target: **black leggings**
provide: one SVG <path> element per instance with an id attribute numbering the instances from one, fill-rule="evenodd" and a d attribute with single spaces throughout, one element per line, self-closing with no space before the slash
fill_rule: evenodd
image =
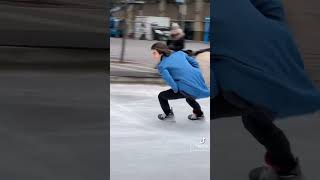
<path id="1" fill-rule="evenodd" d="M 264 108 L 254 106 L 249 103 L 234 93 L 223 93 L 223 95 L 216 96 L 214 99 L 211 99 L 211 119 L 215 119 L 223 117 L 242 116 L 243 126 L 252 134 L 254 138 L 266 148 L 269 162 L 272 161 L 271 163 L 279 168 L 284 171 L 291 169 L 295 166 L 295 159 L 291 151 L 290 144 L 287 138 L 283 132 L 273 123 L 274 119 L 273 113 L 269 111 Z"/>
<path id="2" fill-rule="evenodd" d="M 171 89 L 168 90 L 164 91 L 163 91 L 159 93 L 158 97 L 161 107 L 164 112 L 164 113 L 168 115 L 170 112 L 170 106 L 168 100 L 186 98 L 187 103 L 193 108 L 193 111 L 196 115 L 201 116 L 203 113 L 199 104 L 200 103 L 197 103 L 195 99 L 188 95 L 188 94 L 180 92 L 176 93 Z"/>

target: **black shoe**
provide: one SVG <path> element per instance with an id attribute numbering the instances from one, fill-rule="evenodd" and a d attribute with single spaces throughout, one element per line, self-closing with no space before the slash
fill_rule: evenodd
<path id="1" fill-rule="evenodd" d="M 283 174 L 279 174 L 270 166 L 265 166 L 253 169 L 249 174 L 249 179 L 252 180 L 304 180 L 304 179 L 299 163 L 298 159 L 295 161 L 297 162 L 296 167 L 289 172 L 290 173 Z"/>
<path id="2" fill-rule="evenodd" d="M 163 114 L 159 114 L 158 117 L 159 120 L 170 120 L 174 119 L 174 114 L 172 109 L 171 107 L 170 113 L 168 115 L 164 113 Z"/>
<path id="3" fill-rule="evenodd" d="M 197 115 L 193 113 L 194 114 L 190 114 L 188 117 L 189 120 L 203 120 L 205 118 L 203 114 L 201 116 L 197 116 Z"/>

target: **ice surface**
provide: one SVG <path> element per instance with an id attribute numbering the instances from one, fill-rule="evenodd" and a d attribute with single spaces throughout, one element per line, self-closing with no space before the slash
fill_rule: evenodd
<path id="1" fill-rule="evenodd" d="M 186 103 L 185 99 L 173 100 L 169 102 L 173 108 L 175 115 L 175 121 L 161 121 L 157 119 L 157 115 L 162 112 L 158 99 L 158 93 L 170 87 L 155 85 L 140 85 L 112 84 L 110 91 L 110 113 L 111 118 L 110 123 L 110 152 L 111 180 L 164 180 L 171 180 L 175 179 L 186 180 L 193 180 L 197 179 L 206 180 L 210 180 L 210 102 L 209 98 L 203 99 L 198 101 L 202 107 L 206 117 L 205 121 L 191 121 L 186 118 L 192 111 L 191 107 Z M 199 142 L 205 137 L 205 143 Z"/>

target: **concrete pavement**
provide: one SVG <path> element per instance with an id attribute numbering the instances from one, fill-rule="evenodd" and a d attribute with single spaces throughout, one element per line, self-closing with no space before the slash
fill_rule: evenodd
<path id="1" fill-rule="evenodd" d="M 146 84 L 144 83 L 153 84 L 164 84 L 164 82 L 158 73 L 156 69 L 149 64 L 149 66 L 144 64 L 140 64 L 135 62 L 128 62 L 120 63 L 119 60 L 111 60 L 110 65 L 110 79 L 111 83 L 127 83 Z"/>

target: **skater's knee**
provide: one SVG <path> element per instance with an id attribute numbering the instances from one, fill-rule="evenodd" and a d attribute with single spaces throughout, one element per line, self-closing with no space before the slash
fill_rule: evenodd
<path id="1" fill-rule="evenodd" d="M 190 97 L 187 97 L 186 100 L 188 103 L 196 103 L 198 102 L 194 99 Z"/>
<path id="2" fill-rule="evenodd" d="M 164 92 L 160 92 L 158 95 L 158 99 L 162 99 L 163 94 L 162 93 Z"/>
<path id="3" fill-rule="evenodd" d="M 253 125 L 253 124 L 255 120 L 252 116 L 251 118 L 251 115 L 247 113 L 243 113 L 242 116 L 242 122 L 244 127 L 248 130 L 250 130 Z"/>
<path id="4" fill-rule="evenodd" d="M 245 128 L 250 131 L 254 129 L 260 128 L 259 127 L 262 122 L 261 121 L 261 116 L 257 115 L 260 114 L 252 110 L 246 110 L 248 111 L 243 111 L 242 114 L 242 121 Z"/>
<path id="5" fill-rule="evenodd" d="M 158 99 L 165 99 L 165 93 L 167 92 L 163 91 L 158 94 Z"/>

